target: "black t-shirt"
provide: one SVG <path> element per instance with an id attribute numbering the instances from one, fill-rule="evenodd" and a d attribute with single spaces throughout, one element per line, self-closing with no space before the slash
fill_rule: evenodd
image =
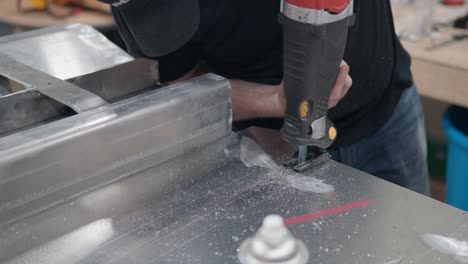
<path id="1" fill-rule="evenodd" d="M 226 77 L 267 84 L 279 84 L 282 79 L 282 29 L 278 22 L 280 0 L 199 0 L 201 16 L 200 26 L 193 39 L 176 51 L 159 59 L 160 75 L 162 81 L 174 80 L 182 76 L 199 63 L 204 63 L 218 74 Z M 353 86 L 343 100 L 334 108 L 329 111 L 329 116 L 339 130 L 339 135 L 333 147 L 351 144 L 376 132 L 388 120 L 394 109 L 403 90 L 411 86 L 413 82 L 410 70 L 410 57 L 401 45 L 394 32 L 393 20 L 389 0 L 356 0 L 354 10 L 356 17 L 355 25 L 350 28 L 345 58 L 351 69 L 350 74 L 353 79 Z M 114 15 L 125 42 L 129 45 L 129 51 L 135 56 L 144 56 L 129 37 L 129 33 L 123 22 L 118 10 L 114 8 Z M 253 125 L 277 128 L 281 128 L 281 119 L 264 119 L 239 122 L 234 126 L 243 127 Z"/>

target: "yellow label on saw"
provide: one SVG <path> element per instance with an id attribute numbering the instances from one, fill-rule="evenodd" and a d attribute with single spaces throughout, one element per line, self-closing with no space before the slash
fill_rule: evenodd
<path id="1" fill-rule="evenodd" d="M 300 104 L 299 111 L 300 118 L 305 119 L 307 118 L 309 111 L 309 103 L 305 100 Z"/>
<path id="2" fill-rule="evenodd" d="M 328 130 L 329 138 L 329 139 L 334 140 L 336 139 L 337 135 L 337 131 L 335 127 L 330 127 L 329 132 Z"/>

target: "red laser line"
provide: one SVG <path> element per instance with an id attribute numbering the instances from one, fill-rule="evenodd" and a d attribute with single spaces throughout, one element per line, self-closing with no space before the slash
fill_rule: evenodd
<path id="1" fill-rule="evenodd" d="M 362 200 L 360 201 L 359 201 L 347 204 L 332 208 L 326 209 L 319 211 L 303 215 L 291 217 L 284 220 L 285 225 L 290 225 L 302 223 L 308 221 L 319 218 L 338 214 L 344 212 L 350 211 L 359 208 L 367 207 L 371 204 L 371 200 Z"/>

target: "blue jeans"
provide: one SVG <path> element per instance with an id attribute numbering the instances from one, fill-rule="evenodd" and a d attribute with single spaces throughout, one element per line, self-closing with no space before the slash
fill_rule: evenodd
<path id="1" fill-rule="evenodd" d="M 333 159 L 352 167 L 401 186 L 426 195 L 430 195 L 429 186 L 429 181 L 427 161 L 427 146 L 423 110 L 415 87 L 412 87 L 403 93 L 391 117 L 382 128 L 373 135 L 354 144 L 330 151 Z"/>

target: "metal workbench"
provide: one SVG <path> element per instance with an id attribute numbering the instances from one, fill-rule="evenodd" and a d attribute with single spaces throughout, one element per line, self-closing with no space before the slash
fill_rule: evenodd
<path id="1" fill-rule="evenodd" d="M 310 263 L 465 263 L 459 257 L 435 251 L 420 238 L 425 234 L 435 234 L 468 241 L 468 215 L 461 211 L 333 161 L 326 163 L 303 174 L 299 174 L 278 165 L 295 150 L 282 144 L 276 132 L 267 131 L 268 137 L 254 136 L 255 142 L 247 138 L 250 133 L 231 134 L 230 83 L 218 76 L 210 74 L 181 84 L 162 88 L 140 80 L 129 89 L 120 90 L 119 96 L 105 96 L 108 89 L 96 89 L 96 85 L 81 85 L 74 81 L 54 80 L 72 91 L 83 89 L 93 94 L 84 93 L 84 98 L 105 98 L 83 108 L 72 108 L 84 102 L 64 100 L 60 105 L 74 109 L 73 114 L 56 111 L 27 122 L 27 126 L 17 124 L 0 134 L 0 263 L 238 263 L 238 248 L 244 240 L 254 235 L 264 217 L 270 214 L 281 214 L 294 236 L 304 241 L 310 252 Z M 30 80 L 24 81 L 24 71 L 17 74 L 9 72 L 9 76 L 30 87 L 21 93 L 33 92 L 48 100 L 62 97 Z M 94 78 L 101 80 L 98 86 L 102 88 L 102 70 L 109 76 L 131 78 L 131 74 L 106 68 L 97 70 L 97 74 L 86 72 L 87 84 L 93 83 Z M 44 104 L 31 105 L 30 97 L 15 100 L 39 110 Z M 141 66 L 140 62 L 131 60 L 124 65 L 130 69 Z M 17 67 L 39 74 L 18 62 Z M 0 97 L 6 102 L 18 93 Z M 2 76 L 11 68 L 0 67 Z M 16 66 L 14 57 L 7 57 Z"/>
<path id="2" fill-rule="evenodd" d="M 259 168 L 247 168 L 236 156 L 226 157 L 221 142 L 216 142 L 202 150 L 173 159 L 159 166 L 149 169 L 66 202 L 54 208 L 4 227 L 0 235 L 0 256 L 9 263 L 237 263 L 237 249 L 242 241 L 253 235 L 260 225 L 262 218 L 273 213 L 291 217 L 364 200 L 371 201 L 370 206 L 331 216 L 289 225 L 291 232 L 306 243 L 311 253 L 312 263 L 385 263 L 401 259 L 401 263 L 457 263 L 452 258 L 433 251 L 422 242 L 420 236 L 428 232 L 467 239 L 468 235 L 468 215 L 448 206 L 334 162 L 330 162 L 308 174 L 333 187 L 333 191 L 321 194 L 307 189 L 308 179 L 297 176 L 298 181 L 291 181 L 293 173 Z"/>

